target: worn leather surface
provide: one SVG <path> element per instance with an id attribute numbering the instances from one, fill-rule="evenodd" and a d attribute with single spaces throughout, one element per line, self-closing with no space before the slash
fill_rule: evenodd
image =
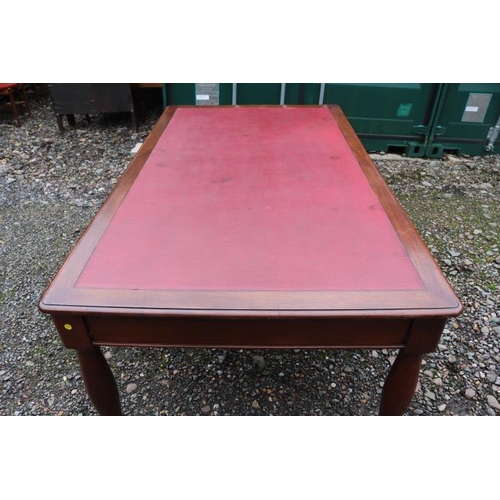
<path id="1" fill-rule="evenodd" d="M 178 109 L 117 212 L 78 281 L 77 287 L 166 290 L 397 290 L 423 289 L 423 285 L 377 198 L 330 112 L 327 108 L 267 107 L 201 108 Z"/>

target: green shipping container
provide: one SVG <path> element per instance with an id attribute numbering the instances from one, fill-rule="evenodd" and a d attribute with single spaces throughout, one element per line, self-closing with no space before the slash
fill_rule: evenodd
<path id="1" fill-rule="evenodd" d="M 244 105 L 268 105 L 291 104 L 299 104 L 299 84 L 263 83 L 240 83 L 236 84 L 230 83 L 208 84 L 182 83 L 170 83 L 163 84 L 164 102 L 165 105 L 183 105 L 208 104 L 229 105 L 233 104 Z M 208 94 L 203 94 L 204 90 L 199 87 L 203 85 L 208 85 L 217 86 L 217 90 L 211 95 L 215 100 L 197 98 L 204 97 Z"/>
<path id="2" fill-rule="evenodd" d="M 318 104 L 337 104 L 341 106 L 367 150 L 404 153 L 410 156 L 423 156 L 425 152 L 426 136 L 430 130 L 428 126 L 432 119 L 433 104 L 440 84 L 331 84 L 297 83 L 225 83 L 205 85 L 217 85 L 217 97 L 213 99 L 207 95 L 200 96 L 198 87 L 205 84 L 183 83 L 164 84 L 164 93 L 167 103 L 173 105 L 218 104 L 222 105 L 235 104 L 241 105 Z"/>
<path id="3" fill-rule="evenodd" d="M 493 152 L 499 141 L 500 84 L 387 83 L 368 84 L 348 83 L 343 84 L 327 83 L 230 83 L 208 84 L 179 83 L 163 85 L 165 105 L 226 105 L 337 104 L 341 107 L 367 150 L 375 152 L 393 152 L 415 157 L 425 156 L 439 158 L 446 152 L 460 154 L 481 155 Z"/>

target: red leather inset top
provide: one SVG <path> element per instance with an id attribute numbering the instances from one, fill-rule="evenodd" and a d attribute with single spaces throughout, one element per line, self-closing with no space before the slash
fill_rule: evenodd
<path id="1" fill-rule="evenodd" d="M 199 108 L 178 108 L 102 238 L 77 283 L 78 287 L 165 290 L 408 290 L 423 288 L 422 282 L 328 108 L 269 107 Z"/>

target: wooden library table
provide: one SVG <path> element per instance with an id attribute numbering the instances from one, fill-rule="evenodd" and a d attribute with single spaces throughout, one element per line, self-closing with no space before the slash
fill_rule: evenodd
<path id="1" fill-rule="evenodd" d="M 40 301 L 40 310 L 51 315 L 65 347 L 77 351 L 86 388 L 95 407 L 101 415 L 121 415 L 118 389 L 99 346 L 233 348 L 400 349 L 388 375 L 381 396 L 380 415 L 402 415 L 414 395 L 423 354 L 435 351 L 447 318 L 459 315 L 463 308 L 417 231 L 382 178 L 339 107 L 332 106 L 167 107 L 140 150 L 55 277 Z"/>

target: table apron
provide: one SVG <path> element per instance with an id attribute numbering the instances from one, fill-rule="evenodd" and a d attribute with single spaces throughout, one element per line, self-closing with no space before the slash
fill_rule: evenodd
<path id="1" fill-rule="evenodd" d="M 82 316 L 58 315 L 53 318 L 65 347 L 76 349 L 87 348 L 93 345 L 103 345 L 149 347 L 249 348 L 402 348 L 407 345 L 413 331 L 422 339 L 417 342 L 411 341 L 423 352 L 431 352 L 435 348 L 440 332 L 436 335 L 436 329 L 432 327 L 428 342 L 425 328 L 426 320 L 414 320 L 410 318 L 387 319 L 381 318 L 342 319 L 320 318 L 198 318 L 125 316 L 113 315 L 94 315 Z M 63 326 L 69 323 L 75 325 L 70 331 Z"/>

